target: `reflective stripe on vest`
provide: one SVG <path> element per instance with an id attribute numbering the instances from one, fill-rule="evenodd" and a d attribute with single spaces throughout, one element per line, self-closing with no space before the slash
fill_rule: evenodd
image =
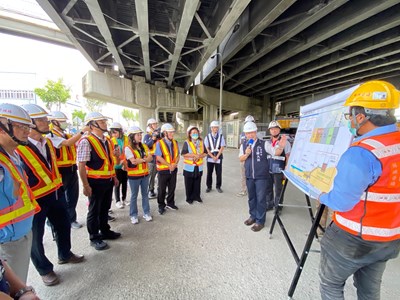
<path id="1" fill-rule="evenodd" d="M 378 180 L 363 193 L 359 202 L 348 212 L 335 212 L 334 216 L 334 220 L 337 225 L 344 230 L 352 234 L 360 236 L 365 240 L 385 242 L 400 239 L 400 137 L 400 132 L 393 132 L 382 136 L 371 137 L 356 142 L 351 146 L 359 146 L 372 152 L 379 160 L 382 166 L 382 173 Z"/>
<path id="2" fill-rule="evenodd" d="M 9 157 L 0 152 L 0 161 L 2 165 L 11 175 L 13 179 L 14 183 L 14 189 L 13 194 L 17 198 L 15 203 L 11 205 L 0 210 L 0 229 L 10 224 L 13 224 L 23 220 L 31 216 L 40 211 L 40 207 L 36 201 L 34 196 L 23 176 L 18 170 L 16 166 Z"/>
<path id="3" fill-rule="evenodd" d="M 76 164 L 76 147 L 77 146 L 74 145 L 70 146 L 62 146 L 61 148 L 57 149 L 56 148 L 56 153 L 57 159 L 56 159 L 58 168 L 59 167 L 68 167 Z M 52 133 L 57 136 L 62 137 L 63 137 L 63 135 L 57 131 L 53 130 Z M 72 137 L 71 135 L 66 134 L 66 139 L 68 139 Z"/>
<path id="4" fill-rule="evenodd" d="M 199 140 L 199 147 L 200 153 L 198 153 L 196 147 L 192 141 L 186 140 L 188 141 L 186 141 L 190 149 L 190 151 L 189 153 L 197 154 L 201 154 L 202 152 L 200 151 L 204 150 L 203 143 L 203 141 Z M 192 159 L 185 158 L 187 159 L 184 159 L 184 164 L 189 165 L 199 166 L 203 165 L 203 158 L 198 158 L 200 159 L 195 162 Z"/>
<path id="5" fill-rule="evenodd" d="M 172 141 L 173 147 L 174 156 L 172 160 L 171 161 L 171 156 L 169 150 L 169 148 L 166 143 L 163 139 L 162 139 L 157 142 L 160 144 L 160 148 L 162 153 L 162 156 L 164 159 L 168 164 L 175 163 L 176 163 L 178 155 L 178 146 L 176 141 L 174 140 Z M 158 171 L 169 170 L 169 166 L 161 163 L 157 160 L 157 169 Z"/>
<path id="6" fill-rule="evenodd" d="M 145 176 L 149 174 L 148 164 L 146 163 L 141 163 L 134 166 L 136 167 L 129 167 L 133 165 L 130 161 L 128 164 L 127 172 L 128 170 L 128 176 L 135 177 L 140 177 Z M 135 160 L 137 158 L 141 158 L 140 152 L 136 149 L 134 149 L 130 146 L 127 146 L 131 151 L 134 156 Z M 142 144 L 144 148 L 145 152 L 145 156 L 149 156 L 149 149 L 146 144 Z"/>
<path id="7" fill-rule="evenodd" d="M 18 146 L 17 151 L 26 164 L 33 173 L 36 178 L 37 178 L 38 182 L 35 186 L 31 187 L 33 194 L 37 199 L 49 194 L 54 191 L 58 189 L 62 184 L 62 179 L 56 164 L 56 157 L 55 150 L 50 140 L 46 138 L 46 142 L 49 149 L 51 161 L 51 171 L 48 167 L 37 155 L 30 147 L 26 146 Z"/>
<path id="8" fill-rule="evenodd" d="M 115 176 L 114 164 L 113 159 L 110 158 L 112 152 L 111 141 L 109 138 L 106 138 L 107 141 L 109 156 L 99 140 L 92 135 L 88 135 L 90 136 L 85 137 L 89 142 L 99 157 L 103 160 L 103 164 L 100 168 L 96 170 L 91 168 L 86 165 L 87 175 L 88 178 L 100 179 L 106 179 L 111 178 Z"/>

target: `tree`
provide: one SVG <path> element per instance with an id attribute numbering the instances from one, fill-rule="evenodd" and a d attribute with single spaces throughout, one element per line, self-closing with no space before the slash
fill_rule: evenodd
<path id="1" fill-rule="evenodd" d="M 50 110 L 54 104 L 57 106 L 57 110 L 61 110 L 61 104 L 65 104 L 70 97 L 70 88 L 67 88 L 63 83 L 63 79 L 61 78 L 56 81 L 48 80 L 44 88 L 35 88 L 34 91 L 41 99 L 44 102 L 47 109 Z"/>
<path id="2" fill-rule="evenodd" d="M 87 113 L 81 110 L 77 110 L 75 109 L 72 114 L 72 118 L 74 123 L 79 123 L 74 121 L 77 117 L 82 123 L 84 121 L 86 114 Z M 76 124 L 78 125 L 80 124 Z"/>
<path id="3" fill-rule="evenodd" d="M 125 121 L 130 125 L 130 121 L 137 121 L 138 119 L 138 112 L 135 112 L 129 109 L 123 109 L 121 114 Z"/>
<path id="4" fill-rule="evenodd" d="M 103 106 L 107 103 L 101 100 L 93 99 L 86 99 L 86 108 L 87 108 L 89 112 L 101 112 L 103 107 Z"/>

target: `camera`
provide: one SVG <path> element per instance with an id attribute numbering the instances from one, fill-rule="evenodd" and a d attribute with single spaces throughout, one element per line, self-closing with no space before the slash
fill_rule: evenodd
<path id="1" fill-rule="evenodd" d="M 152 137 L 156 137 L 158 139 L 162 139 L 162 137 L 159 127 L 158 129 L 154 130 L 152 134 Z"/>

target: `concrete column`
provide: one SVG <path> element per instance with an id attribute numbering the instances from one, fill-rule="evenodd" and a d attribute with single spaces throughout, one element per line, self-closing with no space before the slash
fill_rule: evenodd
<path id="1" fill-rule="evenodd" d="M 156 115 L 155 117 L 155 110 L 153 109 L 140 108 L 139 111 L 139 125 L 141 129 L 145 132 L 147 127 L 147 120 L 151 118 L 153 118 L 159 121 L 157 117 Z"/>
<path id="2" fill-rule="evenodd" d="M 215 120 L 218 120 L 218 116 L 217 111 L 218 113 L 218 107 L 214 105 L 204 105 L 203 110 L 203 127 L 202 132 L 204 133 L 208 133 L 208 129 L 211 122 Z"/>

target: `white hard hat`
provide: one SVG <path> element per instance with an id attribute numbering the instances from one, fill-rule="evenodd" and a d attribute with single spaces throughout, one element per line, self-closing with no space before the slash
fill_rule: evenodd
<path id="1" fill-rule="evenodd" d="M 154 124 L 158 123 L 156 119 L 152 118 L 151 118 L 147 120 L 147 126 L 151 124 Z"/>
<path id="2" fill-rule="evenodd" d="M 5 104 L 0 104 L 0 117 L 5 118 L 12 121 L 28 125 L 33 128 L 36 126 L 33 124 L 28 112 L 21 107 L 13 104 L 3 103 Z"/>
<path id="3" fill-rule="evenodd" d="M 66 121 L 69 119 L 67 117 L 63 112 L 59 111 L 53 111 L 49 113 L 48 118 L 49 120 Z"/>
<path id="4" fill-rule="evenodd" d="M 118 122 L 114 122 L 108 127 L 111 129 L 118 129 L 122 130 L 123 129 L 122 125 Z"/>
<path id="5" fill-rule="evenodd" d="M 129 128 L 127 132 L 128 135 L 133 134 L 139 133 L 143 133 L 143 129 L 142 131 L 138 126 L 133 126 Z"/>
<path id="6" fill-rule="evenodd" d="M 274 128 L 277 127 L 281 129 L 281 126 L 278 121 L 271 121 L 269 124 L 268 129 Z"/>
<path id="7" fill-rule="evenodd" d="M 41 118 L 44 117 L 48 116 L 48 115 L 47 111 L 40 106 L 36 104 L 24 104 L 22 105 L 21 105 L 28 113 L 31 119 Z"/>
<path id="8" fill-rule="evenodd" d="M 243 133 L 244 131 L 245 133 L 257 131 L 257 127 L 255 123 L 253 122 L 248 122 L 244 125 L 243 129 Z"/>
<path id="9" fill-rule="evenodd" d="M 187 134 L 189 134 L 189 132 L 193 129 L 197 129 L 198 130 L 197 126 L 191 125 L 193 126 L 189 126 L 187 129 Z"/>
<path id="10" fill-rule="evenodd" d="M 210 123 L 210 127 L 219 127 L 219 122 L 217 121 L 213 121 Z"/>
<path id="11" fill-rule="evenodd" d="M 250 122 L 255 122 L 255 120 L 253 116 L 249 115 L 245 118 L 245 122 L 244 120 L 245 123 Z"/>
<path id="12" fill-rule="evenodd" d="M 87 114 L 86 114 L 84 122 L 86 125 L 90 122 L 93 121 L 102 120 L 106 120 L 111 118 L 105 116 L 98 112 L 91 112 Z"/>
<path id="13" fill-rule="evenodd" d="M 161 128 L 161 132 L 166 132 L 164 131 L 173 132 L 175 131 L 174 127 L 170 124 L 168 123 L 164 123 L 166 124 L 163 124 Z"/>

